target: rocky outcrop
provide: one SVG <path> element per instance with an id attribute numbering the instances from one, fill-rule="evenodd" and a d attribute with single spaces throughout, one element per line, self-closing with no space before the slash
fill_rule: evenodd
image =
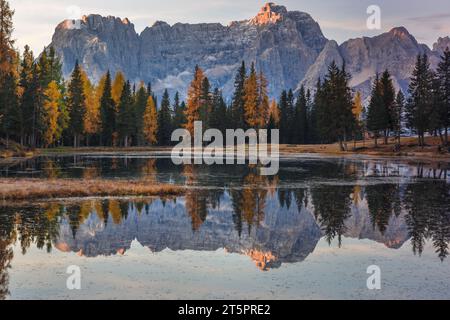
<path id="1" fill-rule="evenodd" d="M 370 94 L 372 83 L 377 73 L 381 73 L 386 69 L 390 71 L 393 77 L 394 83 L 397 89 L 401 89 L 406 93 L 409 82 L 418 54 L 429 54 L 432 67 L 436 67 L 438 60 L 436 52 L 432 51 L 425 45 L 418 43 L 416 39 L 403 27 L 397 27 L 388 32 L 371 38 L 366 37 L 349 40 L 338 46 L 333 42 L 327 44 L 317 60 L 310 68 L 305 78 L 301 83 L 307 87 L 312 88 L 314 87 L 319 77 L 323 78 L 326 73 L 327 65 L 333 60 L 339 63 L 345 62 L 346 68 L 352 77 L 350 84 L 354 89 L 359 91 L 367 98 Z"/>
<path id="2" fill-rule="evenodd" d="M 437 55 L 441 56 L 448 47 L 450 50 L 450 37 L 446 36 L 448 37 L 440 37 L 437 41 L 433 46 L 433 50 Z"/>

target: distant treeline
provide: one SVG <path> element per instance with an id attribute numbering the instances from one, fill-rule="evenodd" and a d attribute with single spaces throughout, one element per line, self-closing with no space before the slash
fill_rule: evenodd
<path id="1" fill-rule="evenodd" d="M 211 88 L 210 82 L 200 67 L 195 67 L 194 76 L 187 93 L 187 101 L 181 101 L 179 92 L 171 99 L 166 89 L 159 104 L 150 84 L 131 84 L 120 71 L 113 76 L 108 71 L 96 85 L 92 83 L 81 65 L 77 61 L 69 81 L 63 80 L 61 64 L 53 48 L 47 48 L 36 60 L 28 45 L 21 56 L 14 48 L 14 42 L 11 37 L 13 12 L 6 1 L 1 0 L 0 21 L 1 25 L 0 42 L 0 138 L 11 139 L 30 147 L 79 146 L 120 146 L 171 145 L 171 133 L 178 128 L 185 128 L 192 132 L 194 121 L 203 121 L 203 129 L 216 128 L 223 132 L 227 129 L 280 129 L 280 143 L 285 144 L 318 144 L 339 142 L 342 150 L 348 150 L 347 141 L 364 138 L 369 132 L 377 144 L 379 138 L 384 138 L 386 144 L 390 136 L 400 137 L 403 129 L 408 128 L 419 136 L 419 145 L 424 145 L 424 135 L 428 133 L 441 136 L 442 145 L 448 145 L 448 128 L 450 124 L 450 51 L 446 49 L 436 72 L 432 71 L 426 54 L 418 56 L 408 93 L 396 92 L 389 71 L 385 71 L 375 79 L 370 100 L 366 108 L 359 92 L 353 92 L 349 85 L 351 75 L 346 71 L 345 66 L 339 67 L 334 62 L 329 66 L 327 74 L 312 91 L 301 86 L 297 93 L 292 90 L 283 91 L 278 101 L 270 100 L 268 96 L 268 82 L 263 73 L 257 71 L 254 64 L 248 69 L 243 61 L 235 77 L 235 88 L 231 103 L 227 104 L 220 90 Z"/>

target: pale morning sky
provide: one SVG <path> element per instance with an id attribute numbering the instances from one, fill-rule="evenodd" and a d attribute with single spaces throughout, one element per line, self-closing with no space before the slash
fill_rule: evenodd
<path id="1" fill-rule="evenodd" d="M 137 31 L 141 32 L 146 26 L 150 26 L 157 20 L 162 20 L 172 24 L 178 22 L 196 23 L 201 22 L 219 22 L 226 24 L 234 20 L 242 20 L 255 16 L 263 4 L 268 1 L 247 0 L 126 0 L 9 0 L 11 7 L 16 10 L 15 19 L 15 35 L 18 47 L 22 48 L 25 44 L 29 44 L 35 52 L 40 52 L 44 46 L 50 43 L 54 29 L 58 23 L 79 13 L 83 14 L 98 13 L 104 15 L 111 15 L 123 18 L 127 17 L 134 23 Z M 348 39 L 365 35 L 371 36 L 388 30 L 395 26 L 404 26 L 421 42 L 431 46 L 439 36 L 450 36 L 450 0 L 281 0 L 273 2 L 286 6 L 290 10 L 298 10 L 310 13 L 315 20 L 319 22 L 326 37 L 336 40 L 340 43 Z M 374 32 L 367 29 L 366 24 L 367 16 L 366 11 L 368 6 L 373 4 L 380 6 L 382 11 L 382 30 Z"/>

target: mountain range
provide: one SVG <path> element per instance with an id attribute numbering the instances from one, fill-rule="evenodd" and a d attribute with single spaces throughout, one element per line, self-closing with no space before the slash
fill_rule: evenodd
<path id="1" fill-rule="evenodd" d="M 367 97 L 370 93 L 371 83 L 377 73 L 390 69 L 397 89 L 406 90 L 418 54 L 428 53 L 432 67 L 436 67 L 441 54 L 450 44 L 450 37 L 439 38 L 432 49 L 420 43 L 402 26 L 377 36 L 351 39 L 341 44 L 324 36 L 318 23 L 307 12 L 289 11 L 283 6 L 268 2 L 255 17 L 244 21 L 234 21 L 227 26 L 217 23 L 186 24 L 178 23 L 172 26 L 159 20 L 138 35 L 131 21 L 110 16 L 88 15 L 77 21 L 67 19 L 57 26 L 50 45 L 54 47 L 62 60 L 64 76 L 69 77 L 76 60 L 82 64 L 91 80 L 98 81 L 108 69 L 113 74 L 121 70 L 129 80 L 136 82 L 151 82 L 155 92 L 159 94 L 166 88 L 172 93 L 179 91 L 183 97 L 192 78 L 195 66 L 199 65 L 205 72 L 213 86 L 221 88 L 228 99 L 234 90 L 234 76 L 242 61 L 255 62 L 258 69 L 264 72 L 269 81 L 269 94 L 275 98 L 285 89 L 299 89 L 302 84 L 313 89 L 318 79 L 324 76 L 330 63 L 334 60 L 339 64 L 346 63 L 347 70 L 352 74 L 351 86 Z"/>

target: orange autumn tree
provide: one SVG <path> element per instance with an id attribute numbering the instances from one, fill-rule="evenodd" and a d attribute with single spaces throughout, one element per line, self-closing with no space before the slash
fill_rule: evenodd
<path id="1" fill-rule="evenodd" d="M 58 129 L 58 120 L 60 111 L 60 105 L 62 97 L 58 84 L 54 81 L 51 81 L 44 93 L 45 101 L 43 105 L 43 109 L 42 122 L 44 126 L 43 139 L 46 148 L 53 144 L 56 140 Z"/>
<path id="2" fill-rule="evenodd" d="M 256 72 L 254 64 L 252 65 L 250 74 L 244 83 L 244 112 L 245 122 L 248 127 L 256 129 L 265 128 L 269 121 L 269 111 L 270 107 L 269 103 L 268 90 L 267 88 L 268 84 L 264 75 L 261 71 L 258 76 Z"/>
<path id="3" fill-rule="evenodd" d="M 258 109 L 258 100 L 259 96 L 258 91 L 258 79 L 255 68 L 254 64 L 252 64 L 250 74 L 244 83 L 244 116 L 246 125 L 250 128 L 258 128 L 260 124 L 260 121 Z"/>
<path id="4" fill-rule="evenodd" d="M 202 85 L 205 78 L 204 73 L 200 67 L 196 66 L 195 71 L 194 78 L 189 87 L 188 92 L 187 105 L 185 113 L 187 120 L 185 127 L 185 129 L 189 131 L 192 136 L 194 133 L 194 122 L 198 121 L 202 118 L 200 113 L 202 105 Z"/>
<path id="5" fill-rule="evenodd" d="M 143 130 L 144 136 L 146 140 L 149 144 L 154 145 L 157 143 L 158 120 L 157 112 L 154 100 L 151 95 L 148 99 L 146 107 L 144 114 L 144 121 Z"/>

